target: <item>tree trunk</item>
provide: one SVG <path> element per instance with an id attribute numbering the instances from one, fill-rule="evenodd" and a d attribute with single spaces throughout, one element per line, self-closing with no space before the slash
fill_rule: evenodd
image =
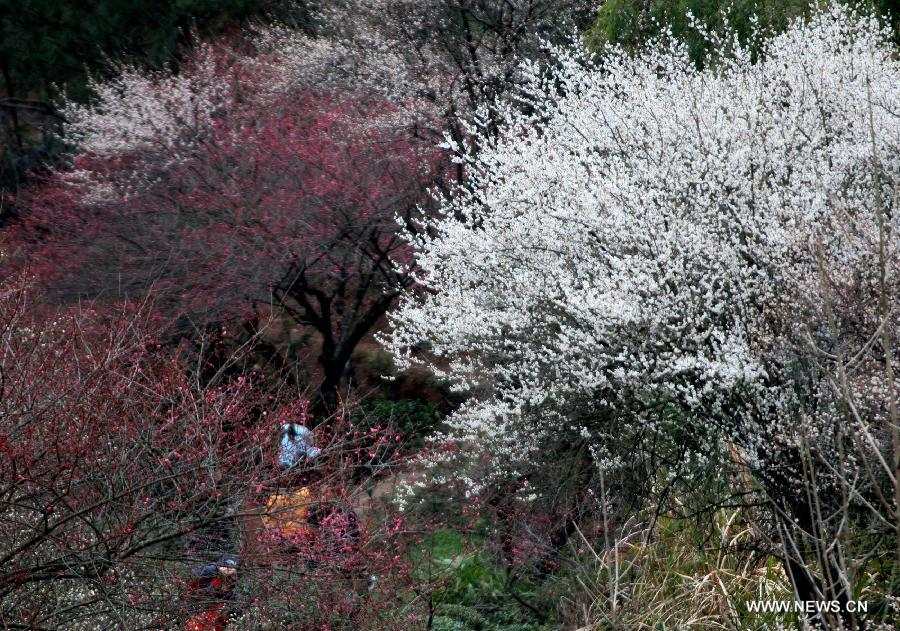
<path id="1" fill-rule="evenodd" d="M 334 412 L 338 406 L 338 395 L 342 380 L 344 369 L 334 358 L 327 358 L 323 356 L 319 358 L 323 369 L 323 379 L 318 389 L 316 399 L 313 406 L 316 418 L 320 415 L 327 416 Z"/>

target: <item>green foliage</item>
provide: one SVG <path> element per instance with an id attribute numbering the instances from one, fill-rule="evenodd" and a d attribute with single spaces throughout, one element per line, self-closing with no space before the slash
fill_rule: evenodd
<path id="1" fill-rule="evenodd" d="M 437 570 L 445 578 L 436 600 L 443 603 L 473 605 L 502 598 L 504 579 L 503 573 L 490 562 L 483 553 L 466 551 L 464 538 L 458 531 L 438 531 L 430 541 L 432 561 L 437 566 Z"/>
<path id="2" fill-rule="evenodd" d="M 708 44 L 690 25 L 689 14 L 714 32 L 721 32 L 727 23 L 745 43 L 752 30 L 752 20 L 756 18 L 764 31 L 776 33 L 784 29 L 791 20 L 807 15 L 816 4 L 817 0 L 607 0 L 600 8 L 596 21 L 586 34 L 587 45 L 596 50 L 608 43 L 618 44 L 630 49 L 636 49 L 666 28 L 671 29 L 672 35 L 686 42 L 693 60 L 702 65 L 708 51 Z M 863 9 L 874 10 L 888 19 L 896 31 L 900 21 L 900 0 L 861 0 L 855 3 Z"/>
<path id="3" fill-rule="evenodd" d="M 804 14 L 809 10 L 809 0 L 609 0 L 601 7 L 596 21 L 586 36 L 589 45 L 596 49 L 607 43 L 615 43 L 630 49 L 636 48 L 666 28 L 670 28 L 673 36 L 685 41 L 695 62 L 702 63 L 707 52 L 707 43 L 690 25 L 688 15 L 692 16 L 714 31 L 721 31 L 727 22 L 745 42 L 752 30 L 751 26 L 754 15 L 765 29 L 778 31 L 784 28 L 791 19 Z"/>
<path id="4" fill-rule="evenodd" d="M 393 428 L 400 432 L 402 436 L 407 437 L 419 444 L 438 427 L 441 421 L 441 416 L 435 405 L 427 401 L 412 399 L 391 400 L 384 398 L 378 398 L 363 403 L 357 413 L 359 418 L 357 425 L 368 427 L 376 426 Z"/>
<path id="5" fill-rule="evenodd" d="M 505 621 L 496 615 L 489 617 L 482 614 L 474 607 L 462 605 L 443 604 L 437 607 L 438 614 L 434 619 L 432 628 L 436 631 L 541 631 L 542 627 L 532 624 L 513 621 Z M 512 614 L 508 614 L 506 618 L 511 618 Z"/>
<path id="6" fill-rule="evenodd" d="M 6 15 L 0 26 L 0 50 L 6 93 L 16 97 L 46 98 L 51 95 L 53 85 L 64 87 L 75 97 L 85 96 L 85 80 L 88 72 L 101 70 L 109 60 L 120 60 L 160 67 L 171 60 L 193 28 L 204 34 L 218 31 L 234 21 L 245 19 L 260 10 L 261 3 L 255 0 L 0 0 L 0 10 Z"/>
<path id="7" fill-rule="evenodd" d="M 189 42 L 192 33 L 205 37 L 224 32 L 248 19 L 274 17 L 284 21 L 298 23 L 308 19 L 303 2 L 288 0 L 0 0 L 0 100 L 13 99 L 27 107 L 5 106 L 0 112 L 5 137 L 0 139 L 0 190 L 18 190 L 29 171 L 51 161 L 58 152 L 57 118 L 51 104 L 62 95 L 77 100 L 89 99 L 88 76 L 102 77 L 114 70 L 114 64 L 122 62 L 155 69 L 177 65 L 179 54 Z M 9 209 L 0 207 L 0 223 Z"/>
<path id="8" fill-rule="evenodd" d="M 525 612 L 512 596 L 513 590 L 521 598 L 528 600 L 535 598 L 533 586 L 510 580 L 506 572 L 494 563 L 484 548 L 484 541 L 480 537 L 466 536 L 456 530 L 442 530 L 435 533 L 412 553 L 417 573 L 417 583 L 434 585 L 432 596 L 435 609 L 433 624 L 434 631 L 539 631 L 552 628 L 536 623 L 532 614 Z M 548 612 L 553 608 L 548 604 L 546 608 Z"/>

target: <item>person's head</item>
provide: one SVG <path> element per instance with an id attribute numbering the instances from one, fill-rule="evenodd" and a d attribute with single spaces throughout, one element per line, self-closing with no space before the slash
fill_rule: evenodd
<path id="1" fill-rule="evenodd" d="M 220 557 L 216 564 L 218 573 L 223 576 L 231 576 L 235 575 L 237 571 L 238 561 L 237 556 L 227 554 Z"/>
<path id="2" fill-rule="evenodd" d="M 295 423 L 287 423 L 282 426 L 282 448 L 288 448 L 294 450 L 293 452 L 297 457 L 301 456 L 309 460 L 313 460 L 321 454 L 321 450 L 313 445 L 313 434 L 306 426 Z"/>
<path id="3" fill-rule="evenodd" d="M 300 424 L 294 423 L 288 423 L 283 425 L 282 430 L 283 434 L 292 440 L 296 440 L 300 439 L 307 440 L 311 432 L 308 428 Z"/>

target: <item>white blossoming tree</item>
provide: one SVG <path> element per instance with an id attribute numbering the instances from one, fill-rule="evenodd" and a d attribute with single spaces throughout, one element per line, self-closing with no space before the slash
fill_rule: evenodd
<path id="1" fill-rule="evenodd" d="M 483 149 L 473 158 L 449 140 L 472 176 L 467 185 L 442 200 L 443 213 L 413 237 L 422 293 L 408 296 L 394 315 L 387 343 L 405 363 L 424 363 L 476 395 L 451 418 L 450 439 L 492 454 L 490 475 L 468 481 L 474 493 L 501 478 L 527 480 L 568 445 L 587 445 L 595 465 L 611 479 L 622 468 L 641 469 L 657 495 L 699 470 L 722 476 L 735 468 L 750 474 L 749 491 L 762 493 L 777 519 L 811 533 L 810 508 L 795 486 L 807 445 L 833 466 L 845 441 L 866 444 L 865 462 L 875 462 L 868 496 L 858 485 L 848 492 L 869 501 L 881 481 L 896 487 L 898 445 L 892 354 L 898 322 L 898 187 L 900 183 L 900 63 L 877 22 L 834 5 L 763 43 L 759 61 L 733 40 L 716 43 L 721 57 L 701 72 L 692 64 L 683 45 L 659 41 L 635 57 L 609 48 L 594 62 L 578 51 L 560 50 L 550 71 L 531 65 L 519 99 L 530 107 L 497 107 L 502 133 L 478 138 Z M 800 596 L 846 595 L 844 582 L 819 580 L 800 563 L 807 553 L 784 556 L 786 568 Z M 887 499 L 880 512 L 888 538 L 897 534 L 897 506 Z M 846 477 L 835 468 L 820 490 L 823 504 Z M 847 406 L 864 411 L 851 418 Z"/>
<path id="2" fill-rule="evenodd" d="M 337 86 L 342 89 L 375 91 L 400 107 L 396 123 L 415 126 L 425 133 L 443 134 L 448 128 L 458 136 L 457 118 L 469 116 L 480 102 L 508 95 L 520 79 L 519 72 L 522 59 L 546 59 L 546 45 L 569 40 L 595 16 L 596 4 L 593 0 L 333 0 L 321 3 L 316 15 L 318 37 L 293 28 L 267 27 L 260 30 L 256 41 L 262 51 L 272 54 L 280 65 L 276 86 L 293 83 Z"/>

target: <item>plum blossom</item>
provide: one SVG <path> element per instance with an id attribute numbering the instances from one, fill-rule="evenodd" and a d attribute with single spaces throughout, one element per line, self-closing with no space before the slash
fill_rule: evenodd
<path id="1" fill-rule="evenodd" d="M 636 56 L 611 47 L 596 60 L 577 48 L 558 48 L 550 68 L 527 62 L 517 107 L 498 103 L 484 120 L 501 120 L 497 136 L 472 126 L 482 150 L 474 157 L 450 139 L 471 176 L 464 186 L 440 198 L 443 212 L 412 235 L 418 283 L 427 290 L 407 296 L 392 317 L 392 330 L 384 340 L 405 365 L 424 364 L 475 396 L 451 418 L 450 440 L 484 444 L 503 468 L 529 460 L 544 444 L 582 431 L 571 411 L 582 401 L 616 416 L 619 430 L 660 422 L 660 404 L 673 406 L 744 447 L 752 460 L 758 442 L 792 427 L 801 406 L 791 368 L 797 363 L 800 322 L 812 330 L 826 326 L 823 291 L 816 282 L 824 263 L 833 279 L 873 278 L 878 229 L 873 203 L 883 204 L 889 219 L 887 251 L 890 265 L 897 268 L 897 188 L 900 176 L 900 65 L 877 21 L 834 5 L 762 43 L 760 59 L 735 42 L 705 69 L 697 70 L 680 42 L 658 41 Z M 823 384 L 808 385 L 815 398 Z"/>

